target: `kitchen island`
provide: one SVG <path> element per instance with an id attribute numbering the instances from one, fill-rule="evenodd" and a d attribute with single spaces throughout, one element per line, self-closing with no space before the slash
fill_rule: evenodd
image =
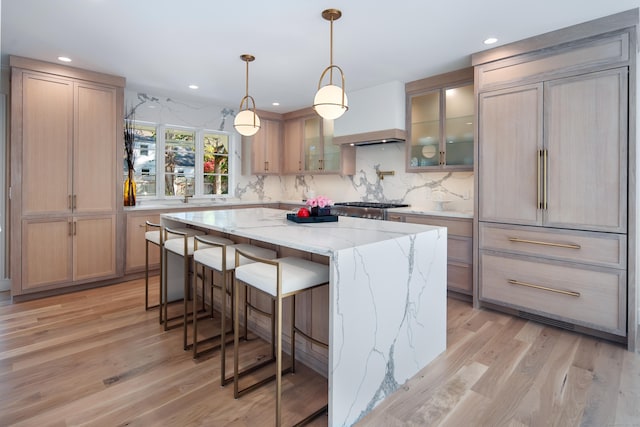
<path id="1" fill-rule="evenodd" d="M 329 426 L 352 425 L 446 349 L 446 288 L 447 228 L 415 224 L 342 217 L 336 222 L 300 224 L 286 220 L 286 211 L 266 208 L 165 213 L 160 217 L 164 226 L 187 225 L 236 237 L 299 250 L 328 257 L 330 268 L 329 301 L 329 359 L 328 379 Z"/>

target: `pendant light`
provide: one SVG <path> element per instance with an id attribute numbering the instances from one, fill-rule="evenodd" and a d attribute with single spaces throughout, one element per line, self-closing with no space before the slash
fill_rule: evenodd
<path id="1" fill-rule="evenodd" d="M 330 43 L 330 66 L 324 70 L 320 78 L 318 86 L 318 90 L 315 96 L 313 107 L 318 114 L 325 119 L 335 119 L 340 117 L 348 108 L 347 97 L 344 90 L 345 84 L 345 80 L 343 70 L 338 66 L 333 64 L 333 22 L 341 17 L 342 13 L 339 9 L 327 9 L 322 12 L 322 18 L 330 21 L 331 34 Z M 333 72 L 334 68 L 339 72 L 341 80 L 341 87 L 337 86 L 333 84 Z M 322 87 L 322 82 L 328 71 L 329 73 L 329 84 Z"/>
<path id="2" fill-rule="evenodd" d="M 255 56 L 248 54 L 244 54 L 239 57 L 246 63 L 246 94 L 242 99 L 240 104 L 239 111 L 234 120 L 234 127 L 242 136 L 252 136 L 256 134 L 260 128 L 260 119 L 256 113 L 254 97 L 249 96 L 248 87 L 249 77 L 249 63 L 255 60 Z M 249 107 L 249 99 L 252 104 L 252 108 Z"/>

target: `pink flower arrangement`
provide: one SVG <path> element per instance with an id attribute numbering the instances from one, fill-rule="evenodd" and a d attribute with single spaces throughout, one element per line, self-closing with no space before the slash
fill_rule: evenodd
<path id="1" fill-rule="evenodd" d="M 326 197 L 322 196 L 318 196 L 310 199 L 307 199 L 306 204 L 307 205 L 311 207 L 317 207 L 322 208 L 333 205 L 333 201 L 330 199 Z"/>

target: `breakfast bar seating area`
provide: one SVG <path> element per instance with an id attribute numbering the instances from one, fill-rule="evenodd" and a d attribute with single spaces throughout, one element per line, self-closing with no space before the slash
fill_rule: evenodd
<path id="1" fill-rule="evenodd" d="M 272 403 L 277 425 L 280 425 L 282 408 L 283 386 L 281 376 L 285 348 L 294 371 L 296 358 L 316 370 L 329 381 L 326 401 L 329 425 L 351 425 L 383 400 L 385 395 L 380 393 L 391 383 L 399 386 L 445 350 L 446 246 L 446 229 L 441 227 L 370 220 L 345 217 L 333 222 L 299 223 L 287 220 L 287 211 L 267 208 L 166 213 L 160 217 L 164 228 L 187 227 L 206 232 L 209 238 L 227 239 L 235 244 L 214 248 L 228 251 L 235 246 L 234 310 L 222 309 L 234 316 L 234 396 L 241 396 L 238 359 L 246 359 L 241 353 L 261 341 L 275 344 L 276 384 L 275 398 Z M 168 256 L 165 260 L 165 270 L 174 273 L 163 275 L 165 300 L 189 298 L 184 282 L 193 268 L 182 259 Z M 253 299 L 256 290 L 273 298 L 270 326 L 251 320 L 250 310 L 240 308 L 242 293 Z M 296 308 L 311 312 L 328 331 L 328 344 L 313 337 L 314 332 L 297 326 L 294 322 L 298 315 Z M 294 294 L 328 283 L 328 302 L 296 306 Z M 249 245 L 273 247 L 279 258 L 273 261 L 246 250 Z M 240 342 L 240 317 L 259 339 L 252 339 L 246 344 Z M 309 349 L 317 346 L 329 348 L 325 361 L 314 361 Z M 283 316 L 283 299 L 291 295 L 290 314 Z M 193 308 L 197 306 L 197 275 L 193 274 Z M 298 348 L 297 337 L 311 339 L 311 344 Z M 318 415 L 317 407 L 299 414 Z M 239 282 L 254 292 L 241 292 Z M 220 329 L 220 345 L 224 340 L 226 330 Z M 223 359 L 222 353 L 214 352 L 211 357 Z M 223 367 L 220 373 L 220 382 L 225 383 Z M 293 251 L 302 258 L 286 256 Z M 198 329 L 191 339 L 198 342 Z M 229 360 L 226 353 L 220 366 Z M 252 262 L 242 265 L 241 258 Z M 312 257 L 326 262 L 312 262 Z M 223 296 L 221 304 L 228 303 Z"/>

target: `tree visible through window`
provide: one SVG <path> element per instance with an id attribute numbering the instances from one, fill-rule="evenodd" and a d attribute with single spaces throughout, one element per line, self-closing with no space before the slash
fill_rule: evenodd
<path id="1" fill-rule="evenodd" d="M 165 160 L 164 164 L 165 196 L 176 196 L 194 195 L 195 190 L 194 186 L 195 180 L 195 131 L 175 129 L 168 128 L 165 132 Z"/>
<path id="2" fill-rule="evenodd" d="M 228 141 L 228 135 L 209 133 L 205 133 L 203 139 L 203 175 L 204 181 L 203 190 L 204 194 L 228 194 L 228 177 L 229 171 L 228 156 L 229 152 Z"/>

